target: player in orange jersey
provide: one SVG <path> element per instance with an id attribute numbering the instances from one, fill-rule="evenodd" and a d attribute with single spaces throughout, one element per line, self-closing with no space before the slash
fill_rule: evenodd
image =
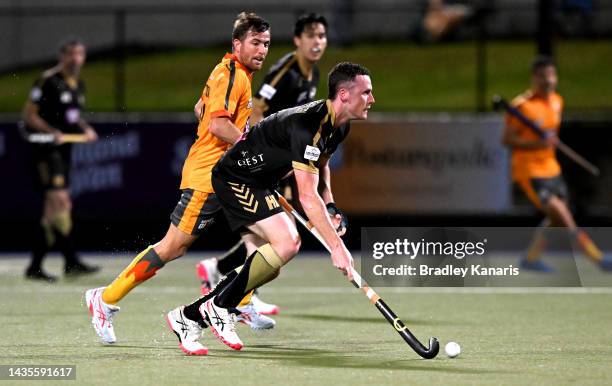
<path id="1" fill-rule="evenodd" d="M 232 36 L 232 53 L 226 54 L 209 76 L 201 96 L 201 113 L 196 139 L 191 147 L 183 168 L 181 185 L 182 195 L 172 214 L 170 227 L 162 240 L 144 250 L 106 287 L 88 290 L 85 295 L 94 328 L 104 343 L 114 343 L 116 339 L 112 322 L 113 316 L 120 309 L 116 304 L 135 287 L 149 279 L 168 262 L 185 254 L 200 233 L 215 221 L 215 217 L 221 213 L 221 207 L 211 185 L 211 171 L 217 161 L 242 135 L 248 127 L 248 121 L 252 108 L 251 84 L 252 74 L 261 68 L 268 51 L 270 40 L 269 23 L 255 14 L 242 12 L 235 21 Z M 199 326 L 183 325 L 183 333 L 199 333 Z M 195 353 L 206 354 L 206 347 L 189 348 Z"/>
<path id="2" fill-rule="evenodd" d="M 319 80 L 319 71 L 317 64 L 322 57 L 327 46 L 327 21 L 323 16 L 313 13 L 300 15 L 295 23 L 293 41 L 295 46 L 295 50 L 285 55 L 270 68 L 254 98 L 254 107 L 250 122 L 254 125 L 266 117 L 285 109 L 305 104 L 314 100 Z M 218 258 L 204 259 L 197 264 L 197 273 L 201 281 L 201 292 L 204 296 L 214 288 L 221 278 L 244 263 L 247 255 L 246 248 L 242 239 L 224 255 Z M 297 210 L 303 212 L 299 200 L 295 179 L 291 177 L 281 181 L 278 188 Z M 279 313 L 278 305 L 263 302 L 255 292 L 250 299 L 257 312 L 266 315 L 273 315 Z M 198 115 L 198 110 L 196 105 L 196 115 Z"/>
<path id="3" fill-rule="evenodd" d="M 548 135 L 543 138 L 510 114 L 506 114 L 506 125 L 503 141 L 512 151 L 512 179 L 529 199 L 546 217 L 538 229 L 526 255 L 521 261 L 522 268 L 545 272 L 553 269 L 539 259 L 546 242 L 543 230 L 548 226 L 567 227 L 577 247 L 603 269 L 610 270 L 612 266 L 585 232 L 578 228 L 567 203 L 567 188 L 561 174 L 561 169 L 555 154 L 555 147 L 558 137 L 563 107 L 563 98 L 556 92 L 558 77 L 555 64 L 549 57 L 537 57 L 532 66 L 532 88 L 514 99 L 511 104 L 528 118 L 539 125 Z"/>

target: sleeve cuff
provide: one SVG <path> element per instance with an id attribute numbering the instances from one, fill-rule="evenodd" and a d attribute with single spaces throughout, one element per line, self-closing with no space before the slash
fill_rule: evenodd
<path id="1" fill-rule="evenodd" d="M 295 169 L 301 170 L 307 172 L 313 173 L 315 174 L 319 174 L 319 169 L 315 167 L 312 163 L 308 164 L 301 163 L 296 161 L 292 161 L 292 167 Z"/>
<path id="2" fill-rule="evenodd" d="M 223 117 L 227 117 L 230 118 L 231 116 L 231 115 L 228 111 L 224 110 L 219 110 L 211 113 L 211 118 Z"/>

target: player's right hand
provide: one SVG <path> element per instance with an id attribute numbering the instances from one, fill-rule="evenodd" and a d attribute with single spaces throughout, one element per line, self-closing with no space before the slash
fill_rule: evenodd
<path id="1" fill-rule="evenodd" d="M 331 250 L 331 257 L 333 265 L 337 268 L 342 271 L 344 275 L 348 277 L 349 281 L 353 280 L 352 273 L 352 269 L 354 266 L 354 261 L 351 254 L 345 246 L 344 244 L 341 244 L 337 247 Z"/>
<path id="2" fill-rule="evenodd" d="M 64 139 L 62 131 L 56 130 L 52 132 L 53 136 L 54 134 L 55 144 L 60 145 L 64 143 Z"/>
<path id="3" fill-rule="evenodd" d="M 85 137 L 88 143 L 89 142 L 94 142 L 98 140 L 98 136 L 96 132 L 93 128 L 89 127 L 87 127 L 84 131 Z"/>

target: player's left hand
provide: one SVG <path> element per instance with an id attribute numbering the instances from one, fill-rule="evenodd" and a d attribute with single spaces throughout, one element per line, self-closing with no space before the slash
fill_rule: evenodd
<path id="1" fill-rule="evenodd" d="M 544 142 L 546 146 L 552 146 L 552 147 L 556 146 L 559 142 L 559 137 L 553 132 L 546 132 L 546 134 L 543 139 Z"/>
<path id="2" fill-rule="evenodd" d="M 348 220 L 344 213 L 333 203 L 326 204 L 327 210 L 331 220 L 332 224 L 336 230 L 336 231 L 339 236 L 343 236 L 346 232 L 348 225 Z"/>
<path id="3" fill-rule="evenodd" d="M 98 136 L 96 132 L 93 128 L 89 127 L 88 126 L 85 130 L 84 128 L 85 139 L 86 137 L 87 142 L 93 142 L 98 140 Z"/>

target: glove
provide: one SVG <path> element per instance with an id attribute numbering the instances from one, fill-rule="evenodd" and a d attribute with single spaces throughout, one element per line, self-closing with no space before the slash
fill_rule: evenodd
<path id="1" fill-rule="evenodd" d="M 340 215 L 341 217 L 340 223 L 336 231 L 339 232 L 343 229 L 346 229 L 348 225 L 348 220 L 345 214 L 333 203 L 327 203 L 326 206 L 328 213 L 333 217 L 337 216 L 335 215 Z"/>

